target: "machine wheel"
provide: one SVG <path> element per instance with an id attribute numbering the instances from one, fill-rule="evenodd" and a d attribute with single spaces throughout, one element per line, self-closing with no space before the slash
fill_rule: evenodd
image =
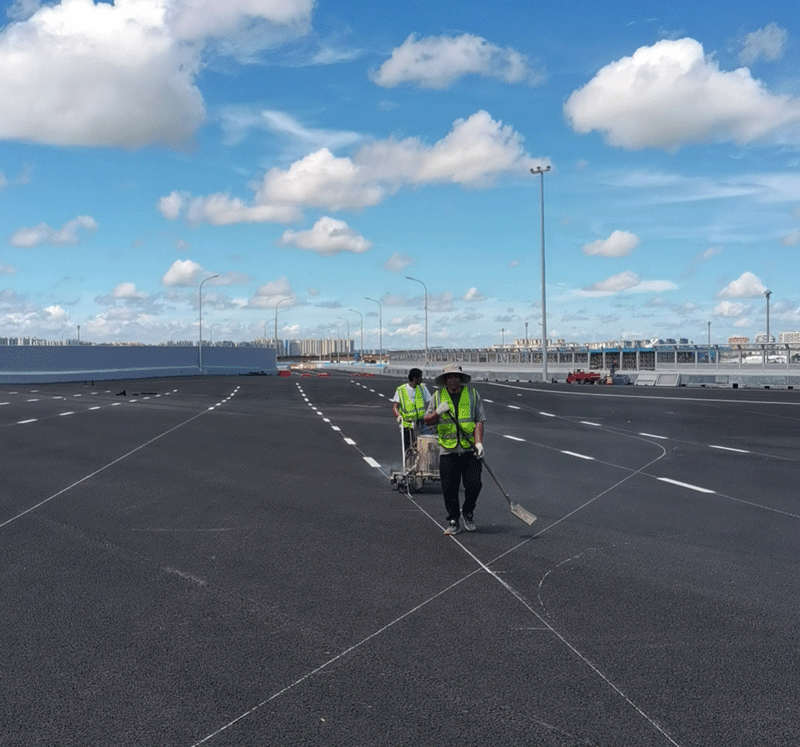
<path id="1" fill-rule="evenodd" d="M 416 447 L 411 447 L 406 450 L 405 455 L 405 467 L 407 471 L 414 470 L 416 469 L 418 458 L 418 453 Z"/>

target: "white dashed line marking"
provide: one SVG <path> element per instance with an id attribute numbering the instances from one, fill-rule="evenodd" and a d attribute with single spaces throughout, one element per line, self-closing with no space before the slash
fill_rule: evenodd
<path id="1" fill-rule="evenodd" d="M 710 445 L 710 448 L 722 450 L 739 453 L 751 453 L 750 451 L 746 450 L 716 445 Z"/>
<path id="2" fill-rule="evenodd" d="M 504 436 L 503 437 L 511 440 L 520 442 L 524 442 L 525 439 L 516 437 L 509 435 L 504 434 Z"/>
<path id="3" fill-rule="evenodd" d="M 333 430 L 338 432 L 341 431 L 340 427 L 334 426 L 332 426 L 332 428 Z"/>
<path id="4" fill-rule="evenodd" d="M 69 411 L 65 412 L 59 413 L 59 416 L 65 416 L 74 414 L 74 411 Z"/>
<path id="5" fill-rule="evenodd" d="M 562 449 L 561 453 L 586 460 L 594 460 L 594 457 L 589 456 L 569 451 L 563 450 Z"/>
<path id="6" fill-rule="evenodd" d="M 349 438 L 345 437 L 344 439 L 345 443 L 349 444 L 350 445 L 355 445 L 355 441 Z"/>
<path id="7" fill-rule="evenodd" d="M 117 402 L 113 402 L 111 406 L 118 406 L 122 404 L 123 403 Z"/>
<path id="8" fill-rule="evenodd" d="M 714 494 L 716 491 L 689 484 L 671 479 L 669 478 L 659 477 L 658 480 L 664 482 L 672 484 L 702 493 L 709 494 Z"/>
<path id="9" fill-rule="evenodd" d="M 99 406 L 95 406 L 88 409 L 91 411 L 92 410 L 98 410 L 102 408 Z"/>
<path id="10" fill-rule="evenodd" d="M 37 419 L 30 419 L 26 420 L 18 421 L 17 424 L 25 424 L 29 423 L 36 422 Z"/>
<path id="11" fill-rule="evenodd" d="M 647 433 L 642 432 L 638 434 L 641 436 L 663 440 L 668 440 L 668 437 L 664 436 Z"/>
<path id="12" fill-rule="evenodd" d="M 370 457 L 363 457 L 366 462 L 371 466 L 376 468 L 380 468 L 380 464 L 377 461 Z"/>
<path id="13" fill-rule="evenodd" d="M 555 417 L 555 415 L 548 413 L 544 412 L 540 412 L 539 414 L 546 417 Z"/>
<path id="14" fill-rule="evenodd" d="M 600 424 L 588 421 L 579 421 L 583 424 L 594 427 L 600 427 Z"/>
<path id="15" fill-rule="evenodd" d="M 506 406 L 510 409 L 520 410 L 521 408 L 517 406 L 511 405 Z"/>
<path id="16" fill-rule="evenodd" d="M 40 400 L 38 399 L 28 399 L 27 402 L 37 402 Z"/>
<path id="17" fill-rule="evenodd" d="M 494 401 L 489 399 L 484 399 L 483 401 L 486 403 L 494 403 Z"/>

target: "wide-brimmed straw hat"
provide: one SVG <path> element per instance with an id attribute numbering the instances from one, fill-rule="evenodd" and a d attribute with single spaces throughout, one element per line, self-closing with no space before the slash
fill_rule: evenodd
<path id="1" fill-rule="evenodd" d="M 471 376 L 463 372 L 460 365 L 454 363 L 446 365 L 440 374 L 436 376 L 435 383 L 440 386 L 444 386 L 446 383 L 446 379 L 449 374 L 456 373 L 460 375 L 462 384 L 468 384 L 471 380 Z"/>

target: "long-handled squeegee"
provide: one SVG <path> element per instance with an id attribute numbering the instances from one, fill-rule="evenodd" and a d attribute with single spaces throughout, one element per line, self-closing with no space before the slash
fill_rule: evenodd
<path id="1" fill-rule="evenodd" d="M 537 517 L 511 498 L 504 488 L 484 457 L 481 461 L 507 501 L 509 505 L 511 513 L 526 524 L 531 525 L 537 520 Z M 474 444 L 463 431 L 457 421 L 450 412 L 447 412 L 448 417 L 453 421 L 459 434 L 474 450 Z"/>

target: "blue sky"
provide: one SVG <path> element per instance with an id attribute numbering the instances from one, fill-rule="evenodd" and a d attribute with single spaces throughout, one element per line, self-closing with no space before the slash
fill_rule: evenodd
<path id="1" fill-rule="evenodd" d="M 724 343 L 732 335 L 752 338 L 766 329 L 766 289 L 770 289 L 770 333 L 800 329 L 800 16 L 795 2 L 532 3 L 528 0 L 406 2 L 392 5 L 358 0 L 121 0 L 115 1 L 0 2 L 0 336 L 75 337 L 96 342 L 197 340 L 199 283 L 203 284 L 203 337 L 239 341 L 273 335 L 277 303 L 280 338 L 349 334 L 368 348 L 378 347 L 380 311 L 384 348 L 422 347 L 424 340 L 424 282 L 428 293 L 428 345 L 450 347 L 492 345 L 541 334 L 540 185 L 530 168 L 551 166 L 544 178 L 548 338 L 575 342 L 679 336 L 702 342 Z"/>

